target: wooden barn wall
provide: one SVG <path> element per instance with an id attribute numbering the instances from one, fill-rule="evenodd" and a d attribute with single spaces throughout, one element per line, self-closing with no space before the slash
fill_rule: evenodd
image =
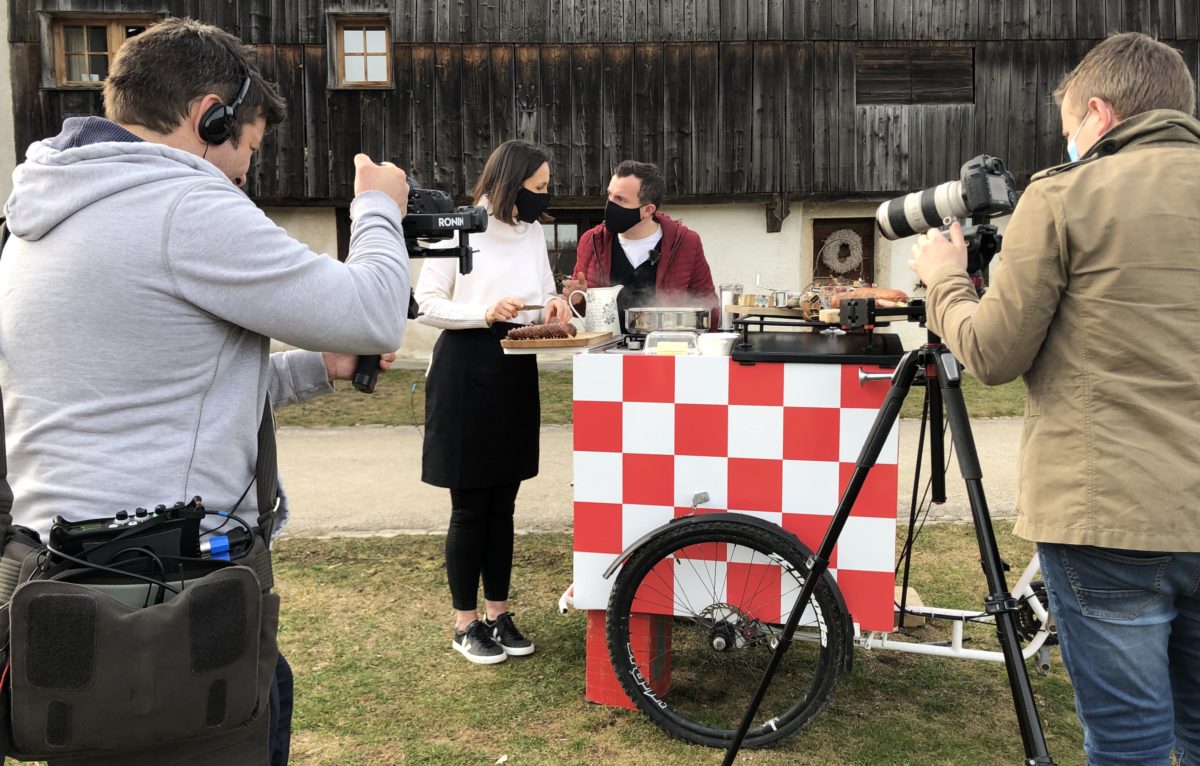
<path id="1" fill-rule="evenodd" d="M 953 41 L 1098 39 L 1118 31 L 1140 31 L 1167 39 L 1196 38 L 1200 12 L 1194 0 L 128 0 L 3 0 L 11 5 L 11 41 L 33 41 L 37 32 L 36 11 L 162 11 L 201 18 L 221 26 L 254 44 L 325 44 L 327 13 L 368 12 L 389 15 L 397 43 L 574 43 L 823 40 L 850 41 L 899 40 Z"/>
<path id="2" fill-rule="evenodd" d="M 957 176 L 960 163 L 982 151 L 1003 158 L 1023 184 L 1035 170 L 1065 160 L 1056 107 L 1049 95 L 1064 73 L 1106 33 L 1127 29 L 1158 31 L 1180 49 L 1195 76 L 1199 58 L 1197 0 L 1027 0 L 906 2 L 902 0 L 733 0 L 644 2 L 579 0 L 486 0 L 311 3 L 306 0 L 188 0 L 184 2 L 124 2 L 123 10 L 189 14 L 217 23 L 254 42 L 264 71 L 289 103 L 289 119 L 264 142 L 248 191 L 263 201 L 318 205 L 352 196 L 352 154 L 361 151 L 402 164 L 425 184 L 465 196 L 492 148 L 510 137 L 544 142 L 553 152 L 552 191 L 562 204 L 595 204 L 615 163 L 629 157 L 660 163 L 676 200 L 730 201 L 774 195 L 880 195 L 925 187 Z M 857 105 L 854 93 L 855 50 L 864 40 L 873 45 L 966 45 L 974 47 L 974 104 Z M 37 88 L 42 66 L 34 10 L 104 10 L 113 2 L 7 0 L 13 12 L 10 39 L 18 148 L 55 132 L 66 116 L 101 112 L 99 91 Z M 387 11 L 393 17 L 393 90 L 329 89 L 324 41 L 325 11 Z M 941 34 L 963 42 L 921 42 Z"/>

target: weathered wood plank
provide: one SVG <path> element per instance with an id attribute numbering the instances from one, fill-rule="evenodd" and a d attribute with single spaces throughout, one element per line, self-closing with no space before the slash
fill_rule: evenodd
<path id="1" fill-rule="evenodd" d="M 838 153 L 836 142 L 838 138 L 836 117 L 838 108 L 837 63 L 835 44 L 828 42 L 814 42 L 813 47 L 813 145 L 813 179 L 812 190 L 822 192 L 836 189 Z"/>
<path id="2" fill-rule="evenodd" d="M 837 189 L 853 190 L 857 141 L 854 110 L 855 109 L 854 60 L 855 47 L 853 43 L 836 43 L 835 47 L 838 65 L 836 82 L 838 87 L 837 124 L 838 160 Z"/>
<path id="3" fill-rule="evenodd" d="M 489 102 L 490 80 L 490 46 L 475 44 L 462 46 L 462 69 L 461 154 L 456 158 L 448 156 L 447 161 L 457 161 L 461 166 L 464 179 L 464 189 L 480 177 L 485 162 L 493 147 L 491 127 L 491 110 Z M 455 126 L 451 123 L 446 130 L 453 130 Z"/>
<path id="4" fill-rule="evenodd" d="M 434 183 L 434 173 L 435 157 L 438 150 L 436 137 L 443 120 L 438 117 L 434 89 L 436 66 L 434 58 L 435 46 L 422 44 L 411 47 L 412 72 L 411 76 L 412 106 L 412 137 L 410 173 L 414 174 L 423 185 L 432 188 Z"/>
<path id="5" fill-rule="evenodd" d="M 721 153 L 719 158 L 720 170 L 720 190 L 726 193 L 744 193 L 749 187 L 749 174 L 752 161 L 752 129 L 754 78 L 753 58 L 754 48 L 750 43 L 721 43 L 720 50 L 720 107 Z"/>
<path id="6" fill-rule="evenodd" d="M 413 17 L 413 30 L 411 36 L 404 34 L 403 39 L 418 43 L 430 43 L 437 39 L 438 6 L 427 0 L 413 0 L 414 4 Z"/>
<path id="7" fill-rule="evenodd" d="M 304 181 L 303 196 L 313 199 L 324 199 L 330 197 L 330 146 L 329 123 L 330 105 L 327 84 L 326 47 L 318 45 L 305 45 L 304 50 L 304 93 L 303 97 L 304 133 Z M 289 111 L 289 120 L 295 118 L 294 105 Z"/>
<path id="8" fill-rule="evenodd" d="M 813 187 L 814 138 L 813 75 L 812 58 L 813 44 L 806 42 L 788 44 L 785 50 L 786 60 L 786 120 L 787 132 L 785 144 L 785 155 L 786 171 L 781 179 L 782 191 L 810 191 Z"/>
<path id="9" fill-rule="evenodd" d="M 634 46 L 632 103 L 633 107 L 633 156 L 639 160 L 662 165 L 664 157 L 664 90 L 667 86 L 663 46 L 659 43 L 642 43 Z M 678 76 L 672 72 L 672 81 Z"/>
<path id="10" fill-rule="evenodd" d="M 389 95 L 386 114 L 387 126 L 385 132 L 384 158 L 411 172 L 413 165 L 414 150 L 413 143 L 413 92 L 414 80 L 412 68 L 412 45 L 394 45 L 392 59 L 393 89 Z"/>
<path id="11" fill-rule="evenodd" d="M 330 198 L 341 200 L 350 200 L 354 195 L 353 191 L 354 169 L 352 157 L 361 150 L 362 142 L 361 104 L 359 91 L 337 90 L 329 92 L 330 116 Z"/>
<path id="12" fill-rule="evenodd" d="M 305 51 L 302 45 L 274 45 L 275 63 L 274 82 L 278 91 L 289 104 L 288 117 L 274 132 L 278 139 L 276 153 L 277 196 L 284 198 L 296 198 L 304 196 L 305 150 L 306 128 Z"/>
<path id="13" fill-rule="evenodd" d="M 602 147 L 598 153 L 601 168 L 607 174 L 620 162 L 627 159 L 643 159 L 636 156 L 637 148 L 634 138 L 634 47 L 630 45 L 611 45 L 603 47 L 601 97 L 596 101 L 594 92 L 587 96 L 586 107 L 588 111 L 602 115 L 601 126 Z M 583 109 L 582 105 L 577 105 L 577 111 Z"/>
<path id="14" fill-rule="evenodd" d="M 1175 39 L 1180 40 L 1193 40 L 1200 37 L 1200 3 L 1195 0 L 1175 0 L 1175 16 L 1176 20 Z"/>
<path id="15" fill-rule="evenodd" d="M 435 144 L 433 185 L 458 197 L 465 192 L 465 179 L 460 161 L 463 149 L 461 128 L 464 112 L 462 94 L 462 50 L 459 46 L 441 45 L 434 48 L 434 88 Z"/>
<path id="16" fill-rule="evenodd" d="M 540 48 L 540 84 L 535 101 L 537 109 L 538 141 L 546 145 L 552 152 L 554 159 L 551 178 L 551 188 L 556 196 L 568 196 L 573 193 L 571 183 L 572 115 L 574 111 L 571 82 L 571 56 L 569 48 L 563 45 L 545 45 Z"/>
<path id="17" fill-rule="evenodd" d="M 586 196 L 600 195 L 607 184 L 609 169 L 604 166 L 604 157 L 601 147 L 605 146 L 608 138 L 604 131 L 603 107 L 597 108 L 597 103 L 602 103 L 602 73 L 603 62 L 601 46 L 588 44 L 574 47 L 571 51 L 571 88 L 575 101 L 572 113 L 571 150 L 571 189 L 574 194 Z"/>
<path id="18" fill-rule="evenodd" d="M 515 70 L 514 79 L 515 137 L 534 142 L 544 143 L 548 140 L 544 137 L 545 125 L 539 118 L 541 113 L 540 104 L 542 97 L 540 71 L 540 51 L 538 46 L 518 46 L 515 50 Z"/>
<path id="19" fill-rule="evenodd" d="M 1051 95 L 1067 72 L 1066 47 L 1061 40 L 1042 42 L 1036 49 L 1037 73 L 1037 85 L 1035 89 L 1038 97 L 1037 110 L 1036 143 L 1033 159 L 1035 168 L 1040 169 L 1066 162 L 1065 140 L 1062 136 L 1059 109 Z"/>
<path id="20" fill-rule="evenodd" d="M 692 100 L 694 91 L 698 90 L 692 67 L 691 45 L 675 43 L 664 46 L 665 71 L 671 75 L 660 86 L 664 92 L 664 143 L 661 165 L 669 195 L 695 194 L 695 178 L 693 174 L 693 159 Z"/>
<path id="21" fill-rule="evenodd" d="M 514 0 L 513 9 L 514 19 L 509 26 L 511 30 L 509 40 L 517 41 L 544 42 L 557 39 L 558 31 L 551 34 L 553 20 L 550 14 L 550 4 L 548 0 Z M 516 13 L 523 7 L 524 13 L 523 26 L 519 27 L 516 18 Z M 560 29 L 555 25 L 554 30 Z"/>
<path id="22" fill-rule="evenodd" d="M 783 42 L 762 42 L 753 45 L 751 144 L 748 186 L 758 192 L 773 192 L 784 191 L 783 178 L 787 154 L 786 145 L 789 140 L 786 120 L 787 112 L 787 68 Z"/>
<path id="23" fill-rule="evenodd" d="M 1074 36 L 1076 27 L 1076 0 L 1048 0 L 1049 31 L 1047 37 L 1056 40 L 1066 39 Z"/>
<path id="24" fill-rule="evenodd" d="M 1043 4 L 1040 0 L 1002 0 L 1004 15 L 1002 33 L 1004 40 L 1020 40 L 1027 39 L 1030 34 L 1030 21 L 1029 17 L 1034 8 Z"/>
<path id="25" fill-rule="evenodd" d="M 278 174 L 279 157 L 282 144 L 288 140 L 288 119 L 283 125 L 265 135 L 256 159 L 250 169 L 247 187 L 248 194 L 256 198 L 273 199 L 279 197 Z M 292 89 L 292 81 L 285 76 L 281 78 L 276 55 L 275 46 L 267 45 L 253 46 L 261 75 L 269 82 L 272 82 L 281 96 L 290 103 L 297 96 Z"/>
<path id="26" fill-rule="evenodd" d="M 830 0 L 832 6 L 831 21 L 831 34 L 834 39 L 843 40 L 855 40 L 858 35 L 859 4 L 857 0 Z"/>
<path id="27" fill-rule="evenodd" d="M 693 148 L 693 192 L 700 194 L 716 194 L 720 188 L 719 170 L 721 157 L 720 112 L 721 105 L 718 92 L 711 86 L 718 82 L 721 65 L 718 43 L 703 43 L 692 47 L 692 62 L 694 81 L 697 85 L 692 94 L 692 107 L 694 139 Z"/>
<path id="28" fill-rule="evenodd" d="M 515 127 L 516 110 L 515 105 L 515 75 L 514 48 L 509 45 L 490 45 L 490 68 L 489 93 L 491 105 L 490 128 L 490 143 L 492 148 L 512 138 L 516 138 Z M 482 110 L 487 105 L 481 105 Z"/>
<path id="29" fill-rule="evenodd" d="M 1080 39 L 1090 39 L 1095 40 L 1105 38 L 1105 3 L 1101 0 L 1077 0 L 1076 7 L 1076 30 L 1072 37 Z"/>
<path id="30" fill-rule="evenodd" d="M 748 1 L 759 2 L 763 0 L 724 0 L 720 3 L 721 25 L 721 40 L 728 41 L 749 39 L 749 17 Z"/>
<path id="31" fill-rule="evenodd" d="M 785 39 L 796 40 L 801 40 L 810 38 L 808 30 L 808 16 L 807 3 L 797 2 L 789 2 L 784 5 L 783 17 L 784 33 Z M 870 4 L 874 0 L 856 0 L 861 4 L 865 3 Z"/>
<path id="32" fill-rule="evenodd" d="M 33 42 L 13 42 L 10 48 L 10 66 L 14 116 L 14 142 L 15 158 L 18 163 L 24 161 L 26 151 L 31 143 L 57 133 L 58 123 L 48 127 L 39 89 L 41 71 L 39 45 Z"/>
<path id="33" fill-rule="evenodd" d="M 856 33 L 853 39 L 864 40 L 876 40 L 876 5 L 879 0 L 857 0 L 857 24 Z"/>

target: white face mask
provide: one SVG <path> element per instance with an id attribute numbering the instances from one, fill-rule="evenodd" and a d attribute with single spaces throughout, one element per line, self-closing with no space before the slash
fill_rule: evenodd
<path id="1" fill-rule="evenodd" d="M 1075 140 L 1083 126 L 1091 116 L 1091 112 L 1089 111 L 1069 139 L 1067 145 L 1067 150 L 1068 156 L 1071 162 L 1077 162 L 1079 158 L 1078 148 Z"/>

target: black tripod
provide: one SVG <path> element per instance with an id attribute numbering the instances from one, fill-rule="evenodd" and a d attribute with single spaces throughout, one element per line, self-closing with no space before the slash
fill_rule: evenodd
<path id="1" fill-rule="evenodd" d="M 982 474 L 961 389 L 959 364 L 939 338 L 930 333 L 927 344 L 903 355 L 892 378 L 892 384 L 856 462 L 855 470 L 816 554 L 809 560 L 807 576 L 778 643 L 740 726 L 726 752 L 724 766 L 732 765 L 783 657 L 792 640 L 802 614 L 828 564 L 833 551 L 869 471 L 874 466 L 917 375 L 929 394 L 929 414 L 932 420 L 931 441 L 934 500 L 944 499 L 943 451 L 941 417 L 944 408 L 969 498 L 989 595 L 985 599 L 985 611 L 995 618 L 1026 756 L 1025 766 L 1052 766 L 1022 654 L 1016 619 L 1019 601 L 1008 591 L 981 480 Z M 849 313 L 869 316 L 868 328 L 875 320 L 874 301 L 851 301 L 856 305 L 843 307 L 843 320 Z M 923 306 L 916 310 L 923 316 Z"/>

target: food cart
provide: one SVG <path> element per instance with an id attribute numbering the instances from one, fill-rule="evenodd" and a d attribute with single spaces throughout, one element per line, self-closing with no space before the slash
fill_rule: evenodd
<path id="1" fill-rule="evenodd" d="M 680 516 L 727 513 L 749 515 L 793 533 L 813 551 L 818 547 L 889 385 L 884 379 L 862 381 L 860 374 L 888 372 L 901 355 L 900 342 L 891 335 L 806 332 L 774 325 L 763 317 L 741 321 L 743 335 L 730 356 L 650 355 L 630 348 L 626 337 L 574 356 L 574 606 L 587 611 L 586 699 L 596 703 L 633 707 L 613 673 L 605 638 L 605 613 L 614 579 L 604 575 L 619 555 L 639 538 Z M 893 430 L 836 547 L 829 567 L 857 631 L 891 631 L 893 623 L 897 476 L 897 433 Z M 747 577 L 769 580 L 772 567 L 759 562 L 712 560 L 728 589 Z M 662 606 L 647 605 L 640 637 L 662 642 L 672 610 L 669 601 Z M 755 605 L 754 620 L 781 623 L 792 607 L 789 594 L 777 588 L 773 603 Z M 655 690 L 670 686 L 670 662 L 645 670 Z M 676 575 L 673 595 L 686 600 L 688 582 Z M 693 503 L 702 492 L 708 501 Z"/>

